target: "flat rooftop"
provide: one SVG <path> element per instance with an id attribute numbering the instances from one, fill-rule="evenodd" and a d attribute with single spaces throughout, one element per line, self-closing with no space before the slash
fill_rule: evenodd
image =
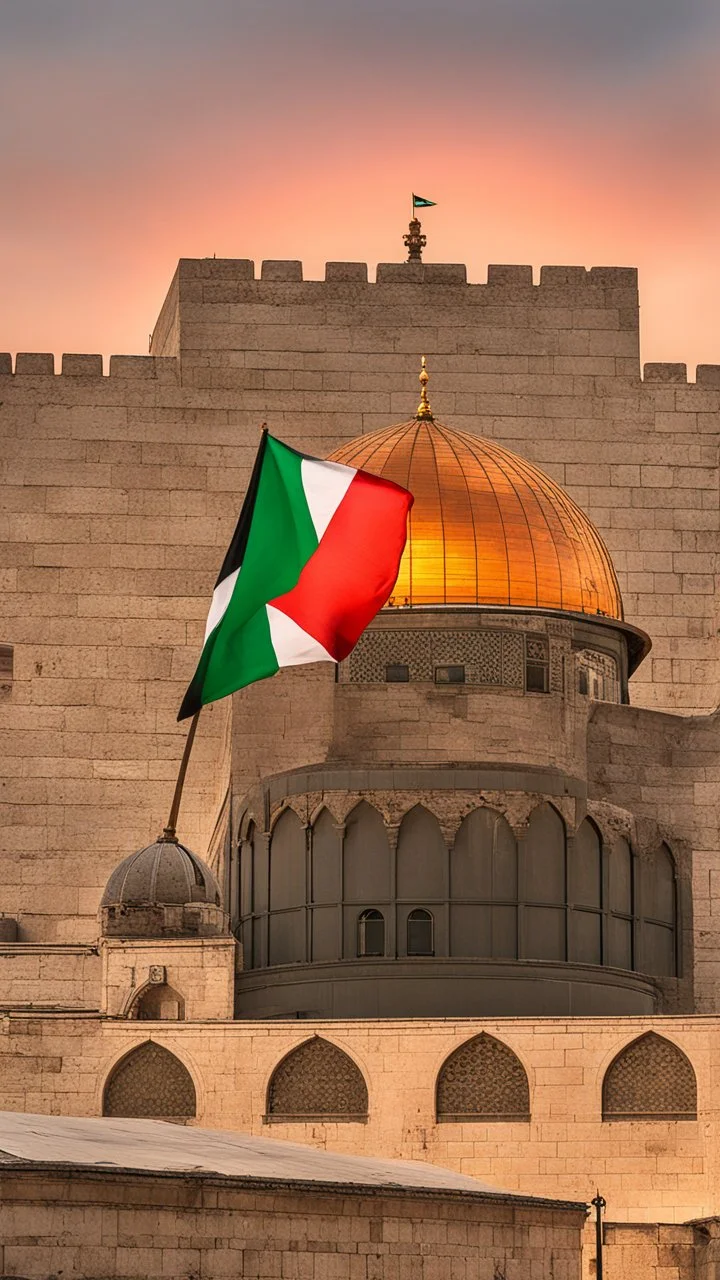
<path id="1" fill-rule="evenodd" d="M 274 1183 L 324 1185 L 335 1188 L 452 1193 L 524 1203 L 561 1205 L 565 1208 L 583 1207 L 574 1202 L 556 1201 L 514 1193 L 469 1176 L 428 1163 L 347 1155 L 276 1139 L 226 1131 L 204 1129 L 148 1119 L 62 1117 L 0 1111 L 0 1170 L 73 1165 L 88 1172 L 147 1172 L 220 1177 Z"/>

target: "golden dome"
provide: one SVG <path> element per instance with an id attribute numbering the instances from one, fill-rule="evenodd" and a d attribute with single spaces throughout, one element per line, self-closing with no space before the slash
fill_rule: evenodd
<path id="1" fill-rule="evenodd" d="M 427 414 L 350 441 L 334 452 L 330 458 L 387 478 L 409 489 L 416 499 L 410 514 L 408 540 L 391 603 L 397 605 L 486 605 L 559 610 L 623 619 L 622 600 L 609 553 L 587 516 L 553 480 L 527 461 L 490 441 L 451 429 L 434 420 L 427 405 Z"/>

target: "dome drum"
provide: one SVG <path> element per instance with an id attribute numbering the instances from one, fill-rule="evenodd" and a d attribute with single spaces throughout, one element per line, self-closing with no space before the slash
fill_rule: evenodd
<path id="1" fill-rule="evenodd" d="M 644 634 L 622 622 L 548 611 L 495 610 L 483 607 L 467 608 L 387 608 L 370 625 L 348 658 L 339 666 L 339 684 L 422 683 L 440 685 L 450 684 L 529 693 L 554 693 L 569 697 L 581 694 L 595 700 L 619 703 L 628 701 L 628 681 L 634 653 L 645 652 Z"/>
<path id="2" fill-rule="evenodd" d="M 537 769 L 349 769 L 320 767 L 267 780 L 262 796 L 253 794 L 243 825 L 232 907 L 235 933 L 243 943 L 244 966 L 236 981 L 236 1016 L 404 1017 L 646 1014 L 681 1007 L 691 996 L 692 968 L 681 920 L 686 894 L 679 889 L 680 866 L 658 829 L 645 821 L 641 838 L 619 833 L 620 812 L 587 816 L 587 798 L 577 780 Z M 250 815 L 269 805 L 269 833 L 260 830 Z M 630 813 L 624 825 L 635 832 Z"/>

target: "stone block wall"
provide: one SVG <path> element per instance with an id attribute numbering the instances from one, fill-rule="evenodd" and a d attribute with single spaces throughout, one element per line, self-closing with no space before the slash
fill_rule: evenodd
<path id="1" fill-rule="evenodd" d="M 612 551 L 630 620 L 650 631 L 655 648 L 632 684 L 635 702 L 671 712 L 706 712 L 717 702 L 715 564 L 718 524 L 716 436 L 720 419 L 720 379 L 715 366 L 704 366 L 690 385 L 681 366 L 651 366 L 640 379 L 636 272 L 618 268 L 543 268 L 537 286 L 526 267 L 490 267 L 486 284 L 469 284 L 458 265 L 381 264 L 371 284 L 364 264 L 328 264 L 325 281 L 304 281 L 300 263 L 265 263 L 258 280 L 249 261 L 182 260 L 156 328 L 151 357 L 111 356 L 106 377 L 98 355 L 65 355 L 57 375 L 51 355 L 27 353 L 0 359 L 1 458 L 0 571 L 4 610 L 0 643 L 13 646 L 13 676 L 0 687 L 3 870 L 0 910 L 19 920 L 19 941 L 86 942 L 96 938 L 96 910 L 104 882 L 120 858 L 153 839 L 165 821 L 184 736 L 175 714 L 199 652 L 212 585 L 238 512 L 263 420 L 290 443 L 323 455 L 350 437 L 410 416 L 416 407 L 418 355 L 429 356 L 434 410 L 451 425 L 490 436 L 536 462 L 562 483 L 596 523 Z M 210 848 L 229 777 L 228 703 L 203 711 L 181 814 L 182 837 L 202 855 Z M 278 676 L 288 695 L 274 714 L 281 768 L 293 767 L 324 740 L 322 678 L 309 671 Z M 261 769 L 245 747 L 249 779 Z"/>
<path id="2" fill-rule="evenodd" d="M 176 1023 L 101 1019 L 93 1015 L 37 1016 L 8 1012 L 0 1024 L 0 1109 L 63 1115 L 101 1115 L 104 1086 L 114 1067 L 128 1052 L 149 1039 L 173 1052 L 191 1074 L 197 1098 L 197 1123 L 206 1127 L 248 1132 L 352 1154 L 430 1161 L 514 1192 L 589 1202 L 598 1187 L 607 1201 L 609 1222 L 682 1223 L 716 1213 L 720 1165 L 720 1134 L 715 1103 L 720 1087 L 720 1023 L 717 1018 L 666 1017 L 505 1019 L 473 1019 Z M 289 1052 L 317 1033 L 345 1052 L 362 1072 L 369 1093 L 367 1122 L 303 1121 L 265 1123 L 269 1082 L 276 1068 Z M 618 1052 L 650 1030 L 685 1052 L 697 1079 L 697 1118 L 679 1121 L 640 1119 L 602 1120 L 602 1087 L 605 1074 Z M 510 1048 L 523 1065 L 529 1084 L 530 1121 L 490 1120 L 435 1122 L 435 1095 L 438 1073 L 451 1052 L 483 1030 Z"/>
<path id="3" fill-rule="evenodd" d="M 547 1280 L 579 1280 L 583 1209 L 574 1206 L 496 1203 L 489 1197 L 455 1193 L 428 1193 L 288 1185 L 259 1179 L 98 1172 L 86 1169 L 61 1172 L 41 1167 L 34 1169 L 9 1168 L 0 1174 L 0 1268 L 2 1274 L 44 1280 L 51 1274 L 71 1274 L 81 1280 L 140 1277 L 144 1280 L 179 1280 L 198 1275 L 211 1280 L 241 1275 L 246 1280 L 449 1280 Z"/>
<path id="4" fill-rule="evenodd" d="M 237 945 L 233 937 L 193 939 L 157 939 L 139 940 L 103 939 L 100 946 L 102 966 L 101 1012 L 115 1017 L 128 1015 L 143 992 L 159 978 L 152 972 L 159 967 L 164 973 L 163 981 L 181 996 L 184 1006 L 184 1017 L 190 1020 L 207 1021 L 232 1019 L 234 1006 L 234 984 Z"/>

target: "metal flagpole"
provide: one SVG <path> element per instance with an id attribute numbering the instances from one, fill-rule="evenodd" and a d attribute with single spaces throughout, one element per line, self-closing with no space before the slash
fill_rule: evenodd
<path id="1" fill-rule="evenodd" d="M 596 1195 L 591 1202 L 596 1211 L 596 1219 L 595 1223 L 596 1237 L 596 1280 L 603 1280 L 603 1236 L 602 1211 L 606 1206 L 606 1202 L 597 1189 Z"/>
<path id="2" fill-rule="evenodd" d="M 193 716 L 189 728 L 180 765 L 168 821 L 159 840 L 166 842 L 177 842 L 176 828 L 185 779 L 200 712 L 200 708 Z"/>

